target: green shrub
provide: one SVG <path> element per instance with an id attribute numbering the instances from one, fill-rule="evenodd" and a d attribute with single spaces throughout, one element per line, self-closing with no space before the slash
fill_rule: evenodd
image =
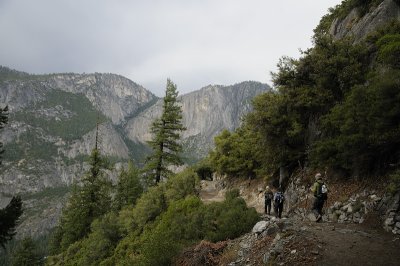
<path id="1" fill-rule="evenodd" d="M 240 192 L 239 189 L 235 188 L 237 189 L 228 190 L 225 195 L 225 199 L 228 201 L 232 200 L 239 197 L 240 196 Z"/>
<path id="2" fill-rule="evenodd" d="M 140 177 L 138 168 L 134 166 L 132 162 L 129 161 L 128 170 L 122 169 L 121 173 L 120 173 L 118 182 L 116 188 L 116 194 L 114 198 L 113 205 L 114 209 L 119 210 L 123 207 L 129 205 L 134 206 L 137 200 L 143 192 L 143 188 L 140 182 Z"/>
<path id="3" fill-rule="evenodd" d="M 215 242 L 235 238 L 249 231 L 259 219 L 259 216 L 254 208 L 247 208 L 246 203 L 243 198 L 235 198 L 231 199 L 228 199 L 221 203 L 213 203 L 207 206 L 205 213 L 205 219 L 209 221 L 205 239 Z"/>
<path id="4" fill-rule="evenodd" d="M 145 231 L 142 237 L 141 254 L 142 256 L 140 261 L 144 263 L 144 265 L 168 265 L 171 263 L 171 259 L 185 246 L 192 244 L 202 239 L 204 235 L 204 221 L 201 214 L 200 207 L 203 205 L 199 198 L 190 195 L 188 198 L 174 202 L 170 205 L 166 213 L 161 216 L 157 226 L 153 229 Z"/>
<path id="5" fill-rule="evenodd" d="M 212 180 L 212 175 L 214 171 L 213 166 L 212 168 L 212 163 L 209 157 L 207 157 L 199 162 L 193 167 L 195 171 L 201 180 Z"/>
<path id="6" fill-rule="evenodd" d="M 122 209 L 120 213 L 120 220 L 126 232 L 136 231 L 141 232 L 146 224 L 155 220 L 166 208 L 166 203 L 164 194 L 164 190 L 163 186 L 160 185 L 149 188 L 147 192 L 143 193 L 136 203 L 135 207 L 127 207 Z"/>
<path id="7" fill-rule="evenodd" d="M 393 67 L 398 68 L 400 67 L 400 34 L 389 34 L 384 36 L 378 40 L 377 45 L 379 47 L 378 54 L 378 60 L 383 63 L 389 65 Z"/>
<path id="8" fill-rule="evenodd" d="M 165 197 L 166 197 L 168 203 L 177 200 L 183 199 L 189 195 L 198 195 L 199 191 L 199 179 L 197 175 L 193 169 L 189 168 L 175 175 L 171 176 L 166 185 Z"/>
<path id="9" fill-rule="evenodd" d="M 17 247 L 13 254 L 13 257 L 11 263 L 12 266 L 38 266 L 43 265 L 43 261 L 38 252 L 34 242 L 31 238 L 27 237 L 22 240 Z"/>

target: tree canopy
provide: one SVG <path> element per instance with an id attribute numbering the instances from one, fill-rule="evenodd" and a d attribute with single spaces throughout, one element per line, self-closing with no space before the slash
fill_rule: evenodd
<path id="1" fill-rule="evenodd" d="M 165 96 L 163 100 L 163 111 L 161 117 L 156 119 L 151 126 L 152 140 L 148 142 L 153 151 L 152 155 L 147 158 L 147 162 L 145 168 L 145 172 L 150 183 L 158 183 L 163 178 L 168 178 L 172 173 L 169 167 L 173 165 L 178 166 L 182 164 L 182 160 L 179 153 L 182 151 L 182 147 L 179 142 L 180 138 L 180 133 L 185 130 L 186 130 L 182 123 L 182 109 L 177 99 L 178 95 L 177 87 L 172 81 L 168 79 L 166 89 Z"/>
<path id="2" fill-rule="evenodd" d="M 18 224 L 18 220 L 20 216 L 21 216 L 23 212 L 22 207 L 22 199 L 18 196 L 14 196 L 6 207 L 0 210 L 0 244 L 4 249 L 7 241 L 11 240 L 16 233 L 16 228 Z"/>
<path id="3" fill-rule="evenodd" d="M 225 131 L 215 138 L 215 150 L 210 155 L 217 170 L 224 174 L 240 176 L 246 172 L 265 173 L 273 173 L 282 166 L 292 169 L 300 164 L 335 169 L 347 175 L 371 175 L 379 173 L 384 174 L 400 164 L 400 133 L 398 125 L 400 105 L 399 60 L 400 22 L 391 22 L 371 35 L 364 41 L 354 44 L 352 39 L 333 40 L 328 34 L 317 34 L 314 38 L 315 46 L 304 52 L 299 60 L 283 56 L 278 64 L 278 72 L 273 74 L 274 90 L 258 96 L 253 100 L 253 111 L 248 114 L 241 128 L 232 133 Z M 253 148 L 246 156 L 246 148 L 249 144 Z"/>
<path id="4" fill-rule="evenodd" d="M 101 156 L 99 150 L 93 149 L 89 160 L 90 168 L 88 172 L 84 176 L 81 181 L 82 185 L 74 184 L 70 197 L 60 219 L 60 224 L 55 230 L 51 244 L 51 249 L 53 253 L 57 253 L 62 250 L 66 250 L 70 245 L 88 235 L 91 229 L 91 224 L 95 219 L 100 217 L 111 209 L 111 203 L 110 190 L 111 186 L 110 182 L 104 178 L 103 170 L 107 164 Z"/>

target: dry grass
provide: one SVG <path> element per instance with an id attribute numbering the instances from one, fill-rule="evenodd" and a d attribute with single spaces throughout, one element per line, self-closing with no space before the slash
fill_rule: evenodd
<path id="1" fill-rule="evenodd" d="M 219 265 L 224 266 L 225 266 L 232 262 L 236 260 L 238 255 L 238 251 L 240 248 L 238 243 L 235 243 L 235 244 L 226 248 L 221 255 L 219 262 Z"/>

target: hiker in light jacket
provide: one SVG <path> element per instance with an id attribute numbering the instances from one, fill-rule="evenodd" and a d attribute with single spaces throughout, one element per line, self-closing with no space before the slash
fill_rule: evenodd
<path id="1" fill-rule="evenodd" d="M 322 179 L 322 175 L 318 172 L 315 176 L 315 182 L 311 188 L 311 192 L 312 191 L 314 196 L 314 200 L 313 204 L 312 211 L 315 214 L 317 222 L 321 220 L 322 218 L 322 210 L 325 200 L 326 202 L 327 196 L 327 189 Z"/>

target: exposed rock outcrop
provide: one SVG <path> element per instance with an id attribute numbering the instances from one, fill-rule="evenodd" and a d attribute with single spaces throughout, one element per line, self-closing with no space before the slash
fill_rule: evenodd
<path id="1" fill-rule="evenodd" d="M 400 6 L 393 0 L 384 0 L 378 7 L 367 13 L 364 16 L 360 17 L 358 9 L 353 9 L 348 15 L 343 18 L 336 18 L 333 22 L 328 32 L 333 36 L 334 39 L 340 39 L 351 36 L 354 37 L 355 43 L 363 39 L 370 33 L 382 26 L 391 20 L 400 20 Z"/>
<path id="2" fill-rule="evenodd" d="M 239 126 L 242 118 L 251 108 L 251 100 L 257 95 L 270 89 L 268 85 L 257 82 L 243 82 L 230 86 L 207 86 L 198 91 L 191 92 L 178 98 L 181 103 L 183 114 L 183 123 L 187 130 L 182 133 L 184 146 L 198 157 L 207 153 L 212 146 L 214 137 L 224 129 L 233 130 Z M 160 116 L 162 111 L 162 100 L 159 100 L 156 104 L 142 112 L 137 116 L 129 120 L 125 128 L 127 135 L 132 141 L 141 142 L 145 142 L 151 139 L 150 131 L 149 129 L 155 118 Z"/>

